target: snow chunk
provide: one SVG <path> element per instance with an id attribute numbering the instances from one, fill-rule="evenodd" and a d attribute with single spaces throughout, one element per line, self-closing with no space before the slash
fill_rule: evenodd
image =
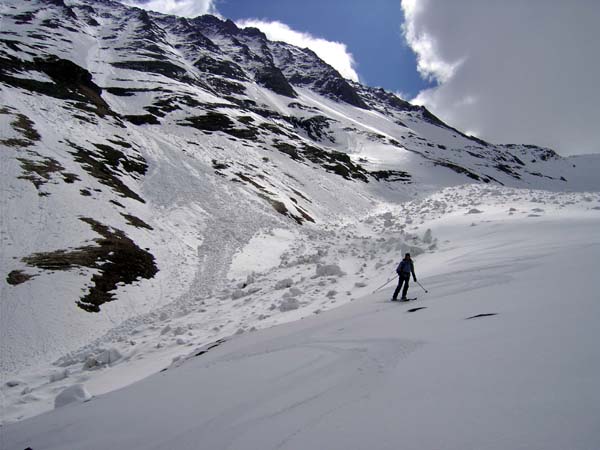
<path id="1" fill-rule="evenodd" d="M 84 361 L 82 369 L 85 370 L 90 370 L 98 368 L 99 364 L 95 357 L 91 356 L 90 356 Z"/>
<path id="2" fill-rule="evenodd" d="M 90 393 L 86 390 L 83 384 L 76 384 L 67 388 L 57 395 L 55 399 L 55 409 L 59 408 L 71 403 L 80 402 L 84 402 L 88 400 L 92 397 Z"/>
<path id="3" fill-rule="evenodd" d="M 300 305 L 299 301 L 296 298 L 292 297 L 287 299 L 286 299 L 280 303 L 279 308 L 280 311 L 283 312 L 299 309 Z"/>
<path id="4" fill-rule="evenodd" d="M 258 286 L 253 288 L 245 289 L 236 289 L 231 295 L 232 300 L 236 300 L 246 296 L 248 296 L 257 292 L 261 290 Z"/>
<path id="5" fill-rule="evenodd" d="M 69 373 L 68 369 L 65 369 L 52 374 L 51 374 L 49 378 L 49 382 L 51 383 L 59 381 L 66 379 L 69 375 Z"/>
<path id="6" fill-rule="evenodd" d="M 344 276 L 345 274 L 338 265 L 334 264 L 327 265 L 317 265 L 316 269 L 316 273 L 315 277 L 334 276 Z"/>
<path id="7" fill-rule="evenodd" d="M 73 355 L 69 354 L 68 354 L 59 358 L 54 364 L 55 365 L 61 367 L 65 367 L 70 366 L 82 361 L 82 359 L 79 359 Z"/>
<path id="8" fill-rule="evenodd" d="M 433 242 L 432 233 L 431 229 L 428 228 L 424 234 L 422 241 L 427 244 L 431 244 Z"/>
<path id="9" fill-rule="evenodd" d="M 283 298 L 297 297 L 298 296 L 304 293 L 303 292 L 303 291 L 297 288 L 293 287 L 292 287 L 285 294 L 284 292 Z"/>
<path id="10" fill-rule="evenodd" d="M 96 358 L 99 364 L 105 365 L 109 365 L 114 363 L 122 358 L 121 353 L 115 348 L 112 348 L 105 350 L 101 353 Z"/>
<path id="11" fill-rule="evenodd" d="M 466 214 L 477 214 L 482 213 L 484 212 L 476 208 L 473 208 L 469 210 Z"/>
<path id="12" fill-rule="evenodd" d="M 25 396 L 33 392 L 33 388 L 27 386 L 21 391 L 21 395 L 24 396 Z"/>
<path id="13" fill-rule="evenodd" d="M 247 292 L 241 289 L 237 289 L 231 294 L 231 298 L 234 300 L 236 300 L 243 297 L 247 295 Z"/>
<path id="14" fill-rule="evenodd" d="M 187 330 L 185 327 L 181 326 L 179 326 L 173 330 L 173 334 L 176 336 L 179 336 L 185 334 Z"/>
<path id="15" fill-rule="evenodd" d="M 284 289 L 290 287 L 294 284 L 293 279 L 289 278 L 287 278 L 285 279 L 279 280 L 275 285 L 275 289 L 280 290 L 280 289 Z"/>
<path id="16" fill-rule="evenodd" d="M 91 370 L 95 369 L 112 364 L 122 358 L 121 354 L 116 348 L 111 348 L 107 350 L 103 350 L 100 354 L 95 356 L 91 355 L 87 357 L 83 365 L 83 370 Z"/>

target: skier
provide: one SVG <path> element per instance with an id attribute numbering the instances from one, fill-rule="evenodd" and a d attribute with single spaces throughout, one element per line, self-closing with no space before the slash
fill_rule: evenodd
<path id="1" fill-rule="evenodd" d="M 397 267 L 396 271 L 399 277 L 398 284 L 393 294 L 392 301 L 397 301 L 397 297 L 404 283 L 404 288 L 402 294 L 401 301 L 407 301 L 407 293 L 409 285 L 410 277 L 412 273 L 413 281 L 418 282 L 414 270 L 414 265 L 409 253 L 406 253 L 404 258 Z"/>

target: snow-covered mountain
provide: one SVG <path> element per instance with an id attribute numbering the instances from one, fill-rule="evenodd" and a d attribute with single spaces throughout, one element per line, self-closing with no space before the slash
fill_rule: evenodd
<path id="1" fill-rule="evenodd" d="M 95 383 L 96 393 L 108 391 L 164 368 L 175 357 L 230 336 L 309 316 L 361 297 L 382 283 L 401 252 L 409 250 L 416 255 L 435 251 L 443 245 L 427 229 L 427 220 L 459 209 L 477 209 L 479 202 L 461 196 L 418 202 L 442 188 L 480 182 L 494 189 L 524 189 L 523 199 L 593 208 L 596 196 L 560 192 L 600 191 L 598 156 L 561 157 L 549 149 L 526 145 L 495 145 L 467 135 L 447 125 L 424 108 L 407 103 L 388 91 L 348 81 L 311 51 L 268 40 L 257 28 L 239 29 L 233 22 L 210 16 L 188 19 L 152 13 L 108 0 L 6 0 L 0 8 L 0 130 L 2 246 L 0 272 L 3 276 L 0 312 L 2 395 L 8 398 L 3 420 L 13 421 L 51 407 L 55 394 L 75 378 Z"/>

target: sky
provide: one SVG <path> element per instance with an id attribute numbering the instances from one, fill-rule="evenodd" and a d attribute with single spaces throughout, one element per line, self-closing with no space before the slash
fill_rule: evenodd
<path id="1" fill-rule="evenodd" d="M 464 131 L 495 143 L 524 143 L 550 147 L 562 154 L 600 153 L 600 90 L 597 85 L 600 76 L 600 0 L 505 0 L 501 1 L 445 0 L 122 0 L 157 11 L 186 16 L 210 13 L 233 20 L 240 26 L 257 26 L 271 39 L 310 48 L 347 78 L 372 86 L 384 87 L 405 99 L 425 106 L 447 123 Z"/>

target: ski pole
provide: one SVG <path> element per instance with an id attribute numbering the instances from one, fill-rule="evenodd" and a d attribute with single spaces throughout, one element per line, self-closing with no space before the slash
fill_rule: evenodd
<path id="1" fill-rule="evenodd" d="M 378 291 L 384 287 L 396 278 L 394 277 L 393 277 L 388 280 L 382 285 L 373 291 L 373 293 L 377 292 Z"/>
<path id="2" fill-rule="evenodd" d="M 428 289 L 427 291 L 419 282 L 415 280 L 418 285 L 426 292 L 424 293 L 428 293 Z"/>

